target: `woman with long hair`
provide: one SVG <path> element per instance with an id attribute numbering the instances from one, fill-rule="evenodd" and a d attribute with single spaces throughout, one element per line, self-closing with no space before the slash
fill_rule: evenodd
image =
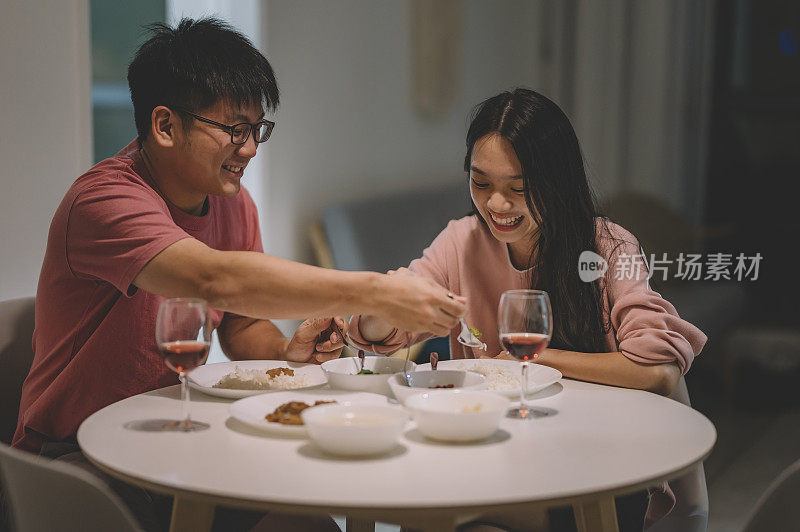
<path id="1" fill-rule="evenodd" d="M 559 369 L 566 377 L 671 395 L 707 339 L 701 331 L 679 317 L 674 307 L 649 287 L 646 262 L 635 237 L 621 227 L 598 215 L 587 178 L 578 140 L 567 116 L 555 103 L 533 90 L 518 89 L 489 98 L 477 107 L 467 134 L 464 168 L 468 176 L 474 214 L 450 222 L 420 257 L 394 275 L 417 275 L 431 278 L 467 302 L 466 323 L 482 331 L 496 331 L 498 302 L 505 289 L 531 288 L 546 291 L 550 296 L 554 321 L 552 341 L 536 362 Z M 352 319 L 349 333 L 361 348 L 386 355 L 427 338 L 394 329 L 378 317 L 362 315 Z M 595 280 L 581 280 L 579 258 L 587 251 L 605 259 L 608 269 Z M 667 513 L 674 499 L 666 485 L 661 493 L 668 499 L 650 496 L 649 523 Z M 457 343 L 457 328 L 449 331 L 451 358 L 476 358 L 485 354 Z M 487 334 L 481 339 L 488 345 L 489 356 L 503 356 L 498 337 Z"/>

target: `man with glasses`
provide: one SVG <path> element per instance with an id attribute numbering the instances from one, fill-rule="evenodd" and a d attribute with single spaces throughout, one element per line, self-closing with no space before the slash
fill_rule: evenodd
<path id="1" fill-rule="evenodd" d="M 216 19 L 182 20 L 175 29 L 162 25 L 151 26 L 152 37 L 139 48 L 127 71 L 138 137 L 115 156 L 99 163 L 74 182 L 53 217 L 37 293 L 33 365 L 23 388 L 15 446 L 55 457 L 77 455 L 75 437 L 79 424 L 94 412 L 123 398 L 178 382 L 158 354 L 155 339 L 155 319 L 159 303 L 166 297 L 199 297 L 208 301 L 223 349 L 231 359 L 272 358 L 318 363 L 340 355 L 342 336 L 333 332 L 332 316 L 365 313 L 377 315 L 401 329 L 446 335 L 465 311 L 462 301 L 449 298 L 445 289 L 425 279 L 365 272 L 342 272 L 303 265 L 263 253 L 255 204 L 240 183 L 247 165 L 272 132 L 275 124 L 264 116 L 278 106 L 279 94 L 272 69 L 265 57 L 243 36 Z M 312 317 L 301 324 L 291 339 L 286 339 L 269 319 Z M 151 522 L 136 511 L 149 529 Z"/>

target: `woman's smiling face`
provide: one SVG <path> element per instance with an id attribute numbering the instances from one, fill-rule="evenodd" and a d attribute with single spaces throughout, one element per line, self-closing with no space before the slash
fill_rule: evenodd
<path id="1" fill-rule="evenodd" d="M 491 133 L 476 140 L 472 151 L 470 165 L 470 187 L 472 200 L 495 238 L 499 241 L 508 244 L 512 249 L 512 257 L 519 258 L 529 257 L 537 227 L 525 200 L 525 192 L 523 187 L 522 168 L 511 144 L 497 133 Z"/>

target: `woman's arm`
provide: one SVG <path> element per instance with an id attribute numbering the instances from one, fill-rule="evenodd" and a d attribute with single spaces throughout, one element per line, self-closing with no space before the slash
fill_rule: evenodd
<path id="1" fill-rule="evenodd" d="M 593 353 L 585 353 L 552 349 L 546 349 L 535 362 L 560 370 L 565 377 L 604 384 L 644 390 L 666 396 L 671 394 L 679 381 L 681 373 L 677 363 L 647 364 L 634 361 L 619 352 Z"/>
<path id="2" fill-rule="evenodd" d="M 393 326 L 378 316 L 370 315 L 362 315 L 358 321 L 357 325 L 358 331 L 365 342 L 373 343 L 378 343 L 387 339 L 395 330 Z"/>
<path id="3" fill-rule="evenodd" d="M 381 354 L 389 355 L 402 348 L 417 342 L 416 336 L 404 331 L 400 331 L 385 319 L 375 315 L 366 314 L 352 317 L 350 323 L 350 337 L 354 344 L 362 349 Z M 400 268 L 399 275 L 415 275 L 405 268 Z M 399 273 L 395 271 L 388 271 L 387 275 L 391 276 Z"/>
<path id="4" fill-rule="evenodd" d="M 675 307 L 649 286 L 646 262 L 638 242 L 633 235 L 617 225 L 608 223 L 613 238 L 599 239 L 598 248 L 607 259 L 609 267 L 605 278 L 609 309 L 609 319 L 615 345 L 609 345 L 610 351 L 616 351 L 634 364 L 650 367 L 676 365 L 682 375 L 688 371 L 696 355 L 700 354 L 707 337 L 696 327 L 680 317 Z M 622 245 L 615 245 L 621 241 Z"/>

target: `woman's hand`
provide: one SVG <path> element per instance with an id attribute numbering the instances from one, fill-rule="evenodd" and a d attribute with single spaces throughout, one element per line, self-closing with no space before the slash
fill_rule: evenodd
<path id="1" fill-rule="evenodd" d="M 530 362 L 537 363 L 546 363 L 546 361 L 551 360 L 557 355 L 558 350 L 552 349 L 546 349 Z M 514 360 L 518 360 L 511 355 L 506 350 L 502 350 L 498 355 L 479 355 L 478 358 L 483 359 Z"/>
<path id="2" fill-rule="evenodd" d="M 300 324 L 288 344 L 286 350 L 285 359 L 291 361 L 313 363 L 319 364 L 339 357 L 344 346 L 343 340 L 338 332 L 334 330 L 333 323 L 335 322 L 343 334 L 347 334 L 348 323 L 340 316 L 332 318 L 318 318 L 306 320 Z"/>
<path id="3" fill-rule="evenodd" d="M 368 342 L 379 342 L 389 336 L 396 328 L 384 319 L 374 315 L 361 315 L 359 322 L 359 334 Z M 407 268 L 403 267 L 394 270 L 390 270 L 386 272 L 386 276 L 397 278 L 418 278 L 416 274 Z"/>
<path id="4" fill-rule="evenodd" d="M 409 269 L 404 267 L 402 267 L 395 270 L 391 270 L 387 271 L 387 275 L 392 276 L 396 276 L 400 277 L 404 276 L 417 277 L 417 275 Z"/>
<path id="5" fill-rule="evenodd" d="M 478 357 L 480 359 L 486 359 L 507 360 L 517 360 L 509 354 L 506 350 L 502 350 L 497 355 L 479 354 Z"/>

